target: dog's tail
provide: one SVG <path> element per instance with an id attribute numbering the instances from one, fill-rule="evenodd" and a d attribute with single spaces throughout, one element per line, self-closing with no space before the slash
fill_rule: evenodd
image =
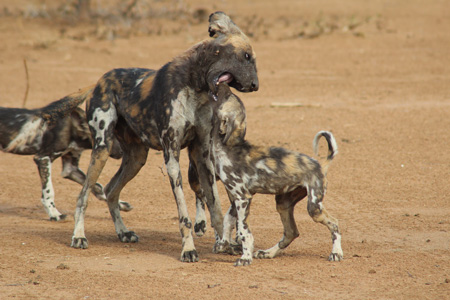
<path id="1" fill-rule="evenodd" d="M 82 89 L 59 100 L 55 101 L 41 109 L 41 117 L 47 122 L 51 124 L 55 123 L 58 119 L 62 119 L 68 115 L 77 107 L 87 99 L 91 94 L 95 86 L 93 85 Z"/>
<path id="2" fill-rule="evenodd" d="M 328 169 L 329 166 L 331 162 L 338 152 L 338 149 L 336 141 L 332 133 L 327 131 L 319 131 L 314 138 L 313 143 L 313 147 L 316 157 L 318 154 L 318 143 L 321 137 L 323 137 L 326 139 L 328 146 L 328 152 L 326 161 L 322 164 L 322 169 L 325 176 L 326 176 Z"/>

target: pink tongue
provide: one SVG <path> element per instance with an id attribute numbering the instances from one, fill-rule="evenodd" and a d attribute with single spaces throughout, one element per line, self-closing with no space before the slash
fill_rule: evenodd
<path id="1" fill-rule="evenodd" d="M 221 75 L 218 80 L 218 83 L 227 82 L 227 83 L 231 82 L 232 78 L 231 74 L 227 73 L 226 73 L 222 75 Z"/>

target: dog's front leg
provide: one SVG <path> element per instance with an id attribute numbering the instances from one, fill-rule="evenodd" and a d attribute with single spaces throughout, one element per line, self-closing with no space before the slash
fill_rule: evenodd
<path id="1" fill-rule="evenodd" d="M 182 239 L 182 243 L 181 262 L 198 262 L 198 255 L 194 243 L 192 233 L 192 222 L 189 216 L 186 204 L 182 187 L 182 178 L 180 170 L 179 160 L 180 148 L 176 142 L 172 141 L 168 141 L 165 145 L 164 156 L 166 167 L 173 193 L 177 204 L 179 219 L 179 226 Z"/>
<path id="2" fill-rule="evenodd" d="M 203 236 L 206 231 L 207 227 L 207 221 L 205 211 L 206 197 L 205 199 L 204 193 L 199 181 L 198 174 L 195 164 L 191 156 L 191 152 L 189 150 L 189 156 L 190 160 L 188 172 L 188 178 L 190 187 L 194 191 L 196 199 L 196 213 L 194 229 L 196 236 Z"/>
<path id="3" fill-rule="evenodd" d="M 243 253 L 241 257 L 235 262 L 235 266 L 243 266 L 248 265 L 252 263 L 252 257 L 253 253 L 254 241 L 253 236 L 248 226 L 247 221 L 248 216 L 250 211 L 251 198 L 241 197 L 236 197 L 234 203 L 236 208 L 237 214 L 237 239 L 239 243 L 242 243 L 242 249 Z"/>
<path id="4" fill-rule="evenodd" d="M 230 201 L 233 202 L 225 215 L 223 225 L 223 238 L 214 245 L 213 252 L 216 253 L 227 253 L 233 255 L 242 255 L 242 244 L 236 241 L 236 242 L 232 241 L 232 234 L 233 230 L 236 226 L 237 217 L 236 210 L 234 205 L 234 201 Z M 227 191 L 231 200 L 232 198 L 231 194 Z"/>
<path id="5" fill-rule="evenodd" d="M 205 141 L 199 142 L 197 141 L 192 143 L 189 148 L 189 154 L 191 161 L 195 166 L 190 168 L 196 170 L 195 174 L 191 171 L 191 176 L 196 175 L 199 186 L 197 188 L 200 192 L 198 196 L 202 198 L 202 201 L 205 201 L 209 209 L 211 220 L 211 224 L 215 231 L 216 241 L 219 241 L 223 235 L 223 219 L 216 181 L 214 164 L 211 158 L 211 147 L 207 138 Z M 192 177 L 191 180 L 190 178 L 192 187 Z"/>
<path id="6" fill-rule="evenodd" d="M 51 174 L 52 159 L 48 156 L 41 156 L 37 155 L 33 158 L 38 168 L 39 173 L 41 181 L 42 188 L 42 192 L 41 201 L 51 221 L 57 221 L 64 220 L 67 215 L 65 214 L 61 214 L 57 209 L 55 205 L 55 195 L 52 183 Z"/>

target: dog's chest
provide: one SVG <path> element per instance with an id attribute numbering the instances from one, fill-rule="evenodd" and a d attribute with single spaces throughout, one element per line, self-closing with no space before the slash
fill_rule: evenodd
<path id="1" fill-rule="evenodd" d="M 171 108 L 170 113 L 168 116 L 168 123 L 165 127 L 169 130 L 173 129 L 175 136 L 179 143 L 182 147 L 186 146 L 195 136 L 195 125 L 196 121 L 195 117 L 196 109 L 197 108 L 194 101 L 190 92 L 188 89 L 184 89 L 178 94 L 176 98 L 171 101 Z M 163 131 L 163 136 L 165 131 Z"/>
<path id="2" fill-rule="evenodd" d="M 248 168 L 248 166 L 243 158 L 229 151 L 220 143 L 215 143 L 212 153 L 214 153 L 215 167 L 216 174 L 232 194 L 236 194 L 242 197 L 251 193 L 253 187 L 256 179 L 254 170 Z"/>
<path id="3" fill-rule="evenodd" d="M 203 134 L 199 132 L 206 124 L 210 124 L 211 112 L 203 98 L 207 98 L 189 88 L 184 88 L 177 93 L 172 95 L 171 99 L 150 99 L 148 107 L 141 116 L 127 120 L 127 121 L 144 142 L 148 144 L 151 148 L 161 148 L 161 141 L 168 132 L 172 135 L 169 139 L 177 141 L 182 148 L 186 146 L 198 134 Z M 154 140 L 156 136 L 158 140 Z"/>

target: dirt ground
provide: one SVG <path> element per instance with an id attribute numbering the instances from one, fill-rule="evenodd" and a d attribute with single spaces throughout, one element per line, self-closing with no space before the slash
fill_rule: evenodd
<path id="1" fill-rule="evenodd" d="M 271 260 L 254 260 L 250 267 L 234 267 L 235 256 L 212 254 L 214 239 L 210 226 L 204 237 L 194 239 L 201 259 L 198 263 L 180 263 L 181 240 L 178 228 L 176 208 L 160 152 L 150 151 L 147 164 L 123 192 L 121 198 L 133 204 L 134 210 L 122 214 L 126 225 L 141 237 L 138 244 L 123 244 L 117 239 L 106 204 L 91 197 L 86 219 L 86 234 L 90 244 L 87 250 L 71 249 L 70 242 L 74 223 L 72 216 L 63 222 L 49 222 L 40 202 L 40 182 L 32 157 L 0 153 L 0 299 L 166 299 L 450 299 L 450 154 L 448 150 L 450 139 L 450 4 L 447 0 L 299 1 L 244 0 L 204 1 L 151 1 L 178 10 L 177 15 L 161 14 L 132 25 L 82 22 L 61 19 L 60 1 L 12 1 L 0 0 L 0 106 L 21 107 L 28 84 L 27 108 L 39 107 L 96 82 L 103 73 L 115 67 L 138 67 L 157 68 L 207 36 L 207 15 L 217 10 L 226 11 L 250 37 L 257 56 L 260 91 L 240 95 L 246 106 L 248 117 L 247 138 L 257 144 L 282 146 L 312 155 L 312 139 L 319 130 L 331 130 L 337 138 L 339 152 L 328 173 L 328 192 L 323 203 L 340 222 L 345 260 L 338 263 L 327 262 L 332 243 L 328 230 L 310 219 L 306 211 L 306 202 L 298 203 L 295 215 L 301 236 L 279 256 Z M 281 238 L 282 228 L 272 195 L 255 195 L 249 225 L 255 237 L 255 249 L 269 248 Z M 60 177 L 61 165 L 58 160 L 53 167 L 53 181 L 59 210 L 72 215 L 80 186 Z M 190 217 L 195 218 L 194 197 L 187 184 L 187 158 L 184 150 L 181 162 Z M 99 182 L 106 184 L 119 167 L 120 161 L 109 160 Z M 224 212 L 229 204 L 224 188 L 219 186 Z M 273 103 L 300 103 L 299 107 L 278 107 Z M 90 154 L 87 150 L 80 165 L 86 170 Z M 98 12 L 103 1 L 91 1 Z M 27 64 L 29 79 L 25 75 L 24 58 Z"/>

